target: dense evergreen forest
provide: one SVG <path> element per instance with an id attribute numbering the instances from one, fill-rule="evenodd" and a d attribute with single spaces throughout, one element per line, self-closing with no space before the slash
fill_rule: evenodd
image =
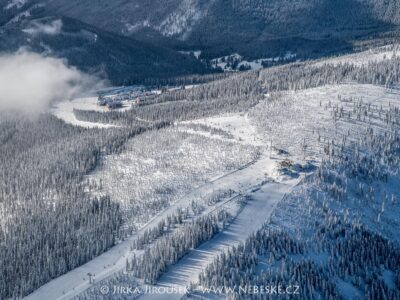
<path id="1" fill-rule="evenodd" d="M 361 66 L 350 63 L 346 63 L 317 65 L 313 63 L 296 63 L 254 72 L 249 72 L 233 75 L 227 78 L 200 85 L 188 90 L 180 90 L 166 93 L 128 111 L 103 113 L 99 112 L 74 110 L 75 116 L 80 120 L 93 122 L 110 123 L 121 125 L 129 125 L 137 121 L 137 119 L 150 122 L 184 120 L 210 116 L 226 112 L 240 112 L 255 106 L 267 93 L 291 90 L 297 90 L 311 88 L 325 85 L 352 82 L 381 85 L 389 87 L 395 86 L 399 83 L 400 75 L 400 58 L 394 56 L 382 61 L 369 63 Z"/>
<path id="2" fill-rule="evenodd" d="M 267 94 L 287 90 L 296 90 L 349 81 L 382 85 L 389 87 L 399 84 L 400 58 L 395 57 L 361 66 L 349 63 L 314 65 L 310 63 L 297 63 L 270 69 L 233 75 L 189 89 L 166 93 L 155 98 L 152 103 L 123 112 L 100 113 L 75 110 L 75 116 L 81 120 L 118 124 L 125 127 L 110 129 L 85 129 L 68 125 L 47 113 L 28 120 L 25 116 L 2 113 L 0 120 L 0 268 L 0 298 L 21 298 L 52 279 L 84 263 L 107 250 L 119 240 L 122 215 L 120 207 L 107 196 L 95 197 L 86 192 L 85 176 L 94 170 L 103 155 L 121 152 L 128 141 L 149 130 L 158 130 L 177 120 L 187 120 L 229 112 L 241 112 L 256 106 Z M 379 292 L 389 299 L 398 299 L 399 269 L 399 253 L 398 246 L 356 224 L 342 221 L 335 213 L 317 209 L 317 203 L 313 207 L 324 216 L 313 240 L 319 239 L 321 246 L 334 258 L 328 265 L 321 267 L 310 261 L 289 260 L 289 256 L 305 252 L 308 248 L 291 235 L 264 228 L 247 242 L 219 259 L 207 269 L 200 279 L 200 283 L 205 286 L 218 282 L 228 284 L 242 280 L 252 283 L 271 278 L 276 282 L 288 279 L 295 280 L 307 287 L 304 299 L 319 291 L 328 299 L 336 299 L 338 294 L 328 277 L 333 274 L 342 280 L 351 275 L 355 285 L 365 288 L 365 297 L 377 300 Z M 341 139 L 327 145 L 326 158 L 315 176 L 316 186 L 324 191 L 324 195 L 338 201 L 346 192 L 345 181 L 337 173 L 362 180 L 384 181 L 399 161 L 398 108 L 391 108 L 382 112 L 379 119 L 387 124 L 391 131 L 385 135 L 367 131 L 364 141 L 352 148 Z M 221 219 L 209 217 L 195 222 L 178 232 L 159 239 L 155 248 L 147 249 L 148 257 L 128 263 L 128 267 L 148 282 L 154 283 L 168 265 L 175 262 L 192 248 L 211 238 L 218 232 Z M 262 255 L 269 255 L 271 262 L 284 263 L 279 273 L 255 275 L 255 266 Z M 379 280 L 372 280 L 382 275 L 378 267 L 382 265 L 396 276 L 397 290 L 390 290 Z M 368 116 L 369 108 L 356 102 L 352 118 Z M 334 113 L 337 118 L 344 118 L 348 115 L 339 110 Z M 366 187 L 361 185 L 362 192 L 366 193 Z M 374 118 L 379 114 L 374 110 Z M 363 263 L 368 270 L 364 271 Z"/>
<path id="3" fill-rule="evenodd" d="M 46 113 L 27 121 L 25 116 L 13 116 L 2 113 L 0 121 L 0 163 L 1 167 L 0 180 L 1 209 L 0 240 L 0 298 L 18 298 L 27 294 L 52 279 L 84 263 L 108 249 L 118 240 L 118 233 L 121 220 L 119 205 L 110 201 L 109 197 L 92 197 L 85 192 L 82 182 L 83 176 L 95 168 L 101 155 L 118 152 L 123 148 L 125 141 L 148 129 L 144 127 L 135 127 L 123 130 L 90 130 L 72 126 Z"/>
<path id="4" fill-rule="evenodd" d="M 274 287 L 281 287 L 282 292 L 272 295 L 278 299 L 294 298 L 299 299 L 350 299 L 354 298 L 371 299 L 398 299 L 400 295 L 400 246 L 393 239 L 398 241 L 397 231 L 392 234 L 384 228 L 386 211 L 389 207 L 397 211 L 398 195 L 390 194 L 393 177 L 398 174 L 400 147 L 399 131 L 400 127 L 400 113 L 399 108 L 390 104 L 385 108 L 365 103 L 359 99 L 340 99 L 343 104 L 329 106 L 334 126 L 344 122 L 350 122 L 354 128 L 358 124 L 364 124 L 364 130 L 356 135 L 350 131 L 325 141 L 319 136 L 323 149 L 323 160 L 316 173 L 311 175 L 280 203 L 271 220 L 260 230 L 246 240 L 246 242 L 217 257 L 199 277 L 199 285 L 205 287 L 263 286 Z M 250 295 L 242 291 L 237 290 L 225 295 L 230 299 L 270 299 L 271 293 Z M 362 216 L 356 216 L 361 207 L 372 207 L 370 216 L 366 209 Z M 291 294 L 285 291 L 289 285 L 291 293 L 294 285 L 299 287 L 299 294 Z M 276 104 L 281 106 L 281 110 L 287 103 L 280 98 Z M 263 117 L 267 112 L 258 107 L 256 112 Z M 354 289 L 347 289 L 346 282 L 350 282 Z"/>

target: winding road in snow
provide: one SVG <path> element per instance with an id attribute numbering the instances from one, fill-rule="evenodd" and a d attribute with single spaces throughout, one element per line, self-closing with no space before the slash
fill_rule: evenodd
<path id="1" fill-rule="evenodd" d="M 64 121 L 65 123 L 86 128 L 120 128 L 121 126 L 110 124 L 99 123 L 83 121 L 77 119 L 74 113 L 74 109 L 84 110 L 91 111 L 99 111 L 104 112 L 104 108 L 96 106 L 97 99 L 92 97 L 88 98 L 82 98 L 76 99 L 69 101 L 65 101 L 59 102 L 54 104 L 50 111 L 54 115 L 58 118 Z M 129 107 L 125 107 L 122 109 L 129 109 Z"/>

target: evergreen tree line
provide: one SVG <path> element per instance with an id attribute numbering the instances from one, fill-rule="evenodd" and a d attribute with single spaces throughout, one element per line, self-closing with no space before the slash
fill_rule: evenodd
<path id="1" fill-rule="evenodd" d="M 165 219 L 161 220 L 157 226 L 153 228 L 145 230 L 145 232 L 137 239 L 133 243 L 131 248 L 138 250 L 143 250 L 147 244 L 149 245 L 157 239 L 179 227 L 186 222 L 191 218 L 196 217 L 204 211 L 205 207 L 203 203 L 209 206 L 213 206 L 218 203 L 224 199 L 229 199 L 236 193 L 232 190 L 219 190 L 212 192 L 209 196 L 202 200 L 195 201 L 193 200 L 190 206 L 184 209 L 180 207 L 174 214 L 170 215 Z"/>
<path id="2" fill-rule="evenodd" d="M 256 105 L 263 98 L 266 93 L 281 91 L 306 89 L 325 85 L 352 82 L 381 85 L 388 87 L 396 86 L 400 81 L 400 58 L 394 56 L 385 60 L 369 62 L 368 64 L 359 66 L 352 63 L 340 63 L 336 64 L 328 63 L 319 65 L 311 62 L 296 63 L 254 72 L 249 72 L 233 75 L 227 78 L 200 85 L 188 90 L 179 90 L 163 94 L 155 98 L 148 104 L 144 103 L 130 110 L 122 112 L 115 111 L 104 113 L 91 111 L 89 112 L 75 111 L 76 118 L 85 121 L 111 123 L 121 125 L 135 124 L 138 120 L 165 122 L 172 122 L 178 120 L 184 120 L 200 118 L 230 112 L 241 112 Z"/>
<path id="3" fill-rule="evenodd" d="M 226 73 L 214 73 L 201 75 L 197 74 L 182 76 L 166 78 L 148 78 L 144 80 L 144 84 L 150 86 L 155 86 L 161 88 L 167 86 L 181 86 L 192 85 L 203 84 L 211 82 L 225 78 L 230 76 L 232 74 Z"/>
<path id="4" fill-rule="evenodd" d="M 119 152 L 123 149 L 127 140 L 149 129 L 163 127 L 176 120 L 199 118 L 225 112 L 244 111 L 258 103 L 264 93 L 282 90 L 293 90 L 348 81 L 379 84 L 391 87 L 399 82 L 400 59 L 392 58 L 379 62 L 372 62 L 363 66 L 346 64 L 314 66 L 308 63 L 294 64 L 277 68 L 235 75 L 188 90 L 183 90 L 159 96 L 157 105 L 140 106 L 130 111 L 103 113 L 74 111 L 81 119 L 126 125 L 125 129 L 85 129 L 68 125 L 50 115 L 44 114 L 34 120 L 27 120 L 23 117 L 2 115 L 0 121 L 0 268 L 0 298 L 18 298 L 31 292 L 50 280 L 82 264 L 111 247 L 118 238 L 121 219 L 120 207 L 107 197 L 92 197 L 87 194 L 81 179 L 95 168 L 101 155 Z M 367 129 L 366 138 L 360 140 L 358 144 L 346 143 L 346 139 L 332 141 L 326 147 L 327 156 L 317 174 L 323 191 L 341 201 L 350 189 L 356 189 L 360 195 L 373 197 L 368 184 L 373 181 L 387 182 L 399 162 L 399 110 L 394 106 L 387 111 L 357 103 L 350 117 L 360 122 L 379 120 L 386 123 L 386 132 L 376 132 L 371 128 Z M 154 282 L 171 262 L 175 262 L 192 247 L 196 247 L 216 233 L 218 229 L 214 221 L 205 221 L 201 224 L 190 226 L 186 233 L 176 233 L 157 240 L 156 246 L 146 250 L 148 255 L 130 262 L 138 276 L 149 282 Z M 329 281 L 317 279 L 321 270 L 310 262 L 297 268 L 310 271 L 303 274 L 311 293 L 317 289 L 314 284 L 329 286 Z M 397 250 L 390 250 L 390 246 L 379 240 L 386 250 L 362 248 L 371 266 L 375 267 L 378 261 L 375 253 L 384 253 L 396 261 L 398 257 Z M 370 286 L 362 282 L 367 295 L 376 295 L 379 288 L 386 293 L 385 283 L 378 280 L 372 280 Z M 348 117 L 349 113 L 338 108 L 332 115 L 340 120 Z M 383 261 L 394 272 L 399 269 L 396 265 Z M 349 185 L 344 178 L 356 178 L 356 184 Z M 341 266 L 352 266 L 345 257 Z M 372 246 L 378 236 L 370 237 Z M 344 257 L 338 249 L 337 256 Z M 396 282 L 400 282 L 398 272 Z M 393 297 L 387 292 L 388 298 Z"/>
<path id="5" fill-rule="evenodd" d="M 400 249 L 399 244 L 390 240 L 384 227 L 390 225 L 390 220 L 382 226 L 386 206 L 397 208 L 396 195 L 375 198 L 377 184 L 382 184 L 382 190 L 398 172 L 400 148 L 399 129 L 399 108 L 390 104 L 385 108 L 358 100 L 353 102 L 353 109 L 347 110 L 339 106 L 331 106 L 332 116 L 336 121 L 345 120 L 350 123 L 361 122 L 365 125 L 365 131 L 341 136 L 337 136 L 325 144 L 325 156 L 317 172 L 309 178 L 279 206 L 274 219 L 262 229 L 251 236 L 242 244 L 217 257 L 199 277 L 199 285 L 209 288 L 219 286 L 229 287 L 251 285 L 263 286 L 268 285 L 286 287 L 289 283 L 300 286 L 299 295 L 272 295 L 279 299 L 346 299 L 352 296 L 344 294 L 339 282 L 345 282 L 352 285 L 362 299 L 400 299 Z M 239 291 L 226 295 L 228 299 L 270 299 L 271 295 L 265 294 L 248 295 Z M 364 215 L 365 206 L 377 207 L 375 220 L 370 220 Z M 393 287 L 384 276 L 389 272 L 393 277 Z M 354 216 L 348 213 L 353 204 L 356 211 Z M 297 220 L 289 224 L 282 223 L 282 217 L 286 220 Z M 377 224 L 377 228 L 370 224 Z"/>
<path id="6" fill-rule="evenodd" d="M 363 103 L 362 100 L 353 101 L 353 110 L 348 110 L 338 106 L 333 108 L 333 115 L 336 123 L 342 120 L 365 124 L 365 128 L 363 133 L 363 137 L 353 140 L 350 132 L 335 140 L 329 140 L 324 147 L 325 156 L 317 173 L 318 178 L 324 183 L 323 187 L 330 192 L 337 199 L 344 199 L 350 190 L 355 189 L 359 195 L 365 199 L 373 196 L 372 189 L 372 183 L 378 181 L 385 183 L 398 172 L 398 167 L 400 163 L 400 139 L 399 135 L 400 123 L 400 110 L 398 107 L 391 105 L 387 108 L 380 106 Z M 372 124 L 382 124 L 382 128 L 375 126 L 373 128 Z"/>
<path id="7" fill-rule="evenodd" d="M 371 61 L 366 64 L 360 66 L 350 62 L 332 64 L 334 63 L 317 64 L 305 62 L 306 63 L 295 63 L 276 68 L 265 69 L 260 71 L 259 78 L 266 92 L 271 92 L 289 90 L 296 90 L 312 88 L 329 84 L 334 84 L 350 82 L 356 82 L 362 84 L 369 84 L 382 85 L 388 87 L 396 86 L 399 82 L 400 74 L 399 70 L 400 62 L 400 58 L 394 55 L 393 57 L 380 61 Z"/>
<path id="8" fill-rule="evenodd" d="M 120 203 L 123 210 L 124 227 L 121 231 L 124 231 L 123 236 L 130 236 L 140 227 L 146 224 L 156 215 L 180 199 L 186 194 L 209 179 L 212 174 L 226 173 L 238 168 L 256 159 L 259 155 L 259 150 L 250 145 L 243 145 L 230 140 L 216 139 L 211 139 L 202 135 L 185 132 L 180 127 L 170 127 L 165 129 L 148 131 L 127 142 L 124 146 L 124 150 L 121 154 L 108 156 L 102 159 L 99 170 L 87 177 L 89 191 L 95 195 L 110 195 L 111 199 Z M 201 160 L 201 168 L 198 167 Z"/>
<path id="9" fill-rule="evenodd" d="M 86 193 L 82 178 L 95 168 L 101 155 L 120 152 L 127 140 L 147 129 L 142 127 L 119 130 L 85 129 L 68 125 L 51 115 L 44 114 L 30 120 L 23 116 L 14 116 L 3 114 L 0 120 L 0 288 L 0 299 L 19 298 L 33 291 L 50 280 L 59 276 L 81 265 L 110 248 L 118 239 L 119 227 L 121 223 L 121 214 L 119 205 L 110 201 L 109 197 L 93 197 Z"/>
<path id="10" fill-rule="evenodd" d="M 213 116 L 221 113 L 236 112 L 242 112 L 247 110 L 257 104 L 259 100 L 258 98 L 248 98 L 244 99 L 238 98 L 225 98 L 223 99 L 216 99 L 208 101 L 181 101 L 169 102 L 152 105 L 134 107 L 133 109 L 125 111 L 98 112 L 94 111 L 88 111 L 74 110 L 74 113 L 78 120 L 94 122 L 99 122 L 125 126 L 130 126 L 140 121 L 145 123 L 158 122 L 164 122 L 169 123 L 180 120 L 188 120 Z"/>
<path id="11" fill-rule="evenodd" d="M 187 129 L 195 131 L 207 132 L 211 134 L 213 136 L 218 136 L 229 140 L 233 140 L 234 139 L 234 135 L 229 132 L 219 128 L 214 127 L 199 123 L 189 123 L 182 125 L 183 124 L 178 125 L 178 128 Z"/>
<path id="12" fill-rule="evenodd" d="M 339 216 L 334 223 L 326 222 L 319 227 L 317 233 L 313 236 L 312 241 L 324 246 L 323 253 L 328 253 L 329 258 L 321 264 L 308 257 L 307 243 L 300 241 L 277 229 L 265 228 L 257 232 L 246 240 L 244 244 L 233 248 L 217 257 L 199 277 L 199 285 L 209 288 L 215 287 L 256 286 L 280 286 L 284 288 L 290 285 L 299 286 L 299 294 L 295 295 L 284 294 L 280 295 L 257 294 L 249 295 L 237 289 L 235 293 L 225 295 L 229 299 L 269 299 L 273 297 L 279 299 L 321 299 L 346 299 L 339 290 L 337 284 L 337 278 L 349 282 L 359 290 L 365 299 L 397 299 L 400 295 L 400 248 L 388 240 L 361 227 L 340 221 Z M 383 270 L 389 270 L 394 273 L 395 289 L 390 288 L 382 278 Z M 191 287 L 195 290 L 196 286 Z"/>
<path id="13" fill-rule="evenodd" d="M 232 196 L 233 191 L 229 190 L 218 190 L 203 199 L 193 200 L 190 206 L 184 209 L 180 208 L 174 213 L 161 220 L 159 224 L 151 229 L 146 230 L 143 235 L 134 241 L 131 247 L 131 250 L 144 250 L 149 248 L 156 241 L 161 237 L 167 234 L 172 234 L 172 232 L 183 229 L 180 227 L 192 224 L 190 220 L 193 222 L 193 218 L 198 216 L 205 211 L 204 203 L 210 206 L 213 206 L 222 200 Z M 87 290 L 73 299 L 77 300 L 86 299 L 133 299 L 138 297 L 144 290 L 143 286 L 139 283 L 139 280 L 132 271 L 123 270 L 108 278 L 97 282 L 94 274 L 93 285 Z M 101 287 L 105 285 L 109 287 L 118 286 L 136 288 L 135 294 L 123 295 L 104 295 L 100 292 Z M 127 269 L 131 268 L 130 260 L 127 260 Z M 219 218 L 220 220 L 225 218 L 226 214 L 224 212 Z M 226 221 L 221 220 L 222 224 L 218 225 L 223 228 Z"/>
<path id="14" fill-rule="evenodd" d="M 222 229 L 225 223 L 229 220 L 230 216 L 225 210 L 221 210 L 217 213 L 201 217 L 189 224 L 169 234 L 165 235 L 156 241 L 144 251 L 143 255 L 134 258 L 127 262 L 127 270 L 133 272 L 134 276 L 144 279 L 145 283 L 154 284 L 159 277 L 163 274 L 168 266 L 176 263 L 192 249 L 196 248 L 203 243 L 209 240 Z"/>
<path id="15" fill-rule="evenodd" d="M 184 209 L 178 209 L 175 213 L 160 221 L 157 226 L 151 229 L 147 229 L 139 238 L 134 241 L 131 248 L 138 250 L 143 250 L 145 246 L 150 244 L 157 239 L 172 230 L 177 226 L 182 225 L 184 221 L 187 221 L 191 215 L 188 208 Z"/>

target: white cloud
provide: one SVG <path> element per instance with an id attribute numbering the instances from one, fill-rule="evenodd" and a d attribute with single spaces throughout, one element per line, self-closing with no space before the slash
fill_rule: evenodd
<path id="1" fill-rule="evenodd" d="M 52 35 L 56 35 L 61 33 L 62 27 L 63 25 L 61 20 L 54 20 L 54 21 L 48 24 L 46 24 L 35 21 L 31 23 L 31 27 L 24 29 L 23 32 L 33 35 L 42 34 Z"/>
<path id="2" fill-rule="evenodd" d="M 70 99 L 81 93 L 102 87 L 102 82 L 91 76 L 85 74 L 73 67 L 68 66 L 64 60 L 44 56 L 24 50 L 20 50 L 16 53 L 10 54 L 0 54 L 0 110 L 16 110 L 28 112 L 36 112 L 41 111 L 47 107 L 51 102 L 59 100 Z"/>

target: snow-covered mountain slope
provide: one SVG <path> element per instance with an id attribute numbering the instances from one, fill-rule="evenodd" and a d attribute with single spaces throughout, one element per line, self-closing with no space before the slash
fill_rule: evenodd
<path id="1" fill-rule="evenodd" d="M 395 134 L 398 126 L 399 91 L 371 85 L 341 84 L 271 95 L 249 111 L 249 115 L 229 115 L 184 122 L 175 129 L 208 141 L 207 145 L 215 150 L 214 141 L 220 143 L 225 140 L 259 147 L 263 154 L 256 161 L 237 170 L 212 180 L 182 196 L 166 211 L 156 216 L 144 228 L 153 227 L 174 209 L 188 207 L 192 201 L 203 201 L 208 193 L 216 189 L 233 191 L 247 197 L 240 210 L 233 210 L 234 220 L 219 233 L 196 249 L 191 250 L 177 263 L 167 268 L 154 285 L 144 284 L 131 273 L 122 273 L 126 268 L 126 259 L 136 259 L 142 255 L 140 251 L 130 250 L 127 245 L 143 234 L 142 228 L 125 243 L 125 250 L 112 251 L 50 283 L 27 298 L 38 299 L 46 294 L 52 295 L 57 299 L 67 299 L 74 295 L 90 298 L 104 296 L 114 299 L 110 293 L 114 286 L 134 286 L 142 293 L 149 287 L 175 288 L 178 292 L 168 294 L 169 299 L 181 299 L 187 293 L 202 294 L 201 289 L 212 287 L 211 281 L 219 283 L 219 277 L 213 273 L 216 265 L 214 259 L 241 243 L 253 243 L 252 238 L 245 240 L 266 223 L 264 231 L 274 244 L 286 239 L 290 241 L 279 249 L 276 255 L 269 259 L 260 254 L 256 264 L 245 274 L 255 274 L 244 279 L 247 284 L 260 284 L 266 274 L 271 278 L 277 276 L 274 272 L 283 263 L 288 264 L 288 271 L 281 276 L 292 276 L 295 267 L 303 268 L 302 264 L 315 264 L 323 271 L 328 261 L 344 261 L 345 257 L 336 243 L 327 233 L 330 225 L 350 239 L 343 241 L 345 247 L 359 239 L 358 234 L 369 235 L 373 241 L 371 251 L 375 251 L 375 239 L 383 237 L 382 247 L 394 256 L 400 242 L 397 230 L 399 224 L 398 191 L 398 139 Z M 320 290 L 322 285 L 314 284 L 315 291 L 348 299 L 356 295 L 364 297 L 360 281 L 352 281 L 337 268 L 315 275 L 332 287 L 327 290 Z M 139 174 L 128 170 L 134 164 L 126 156 L 139 157 L 128 152 L 110 159 L 98 172 L 110 175 L 102 179 L 105 188 L 120 193 L 135 186 L 120 186 L 127 174 Z M 396 295 L 395 268 L 391 264 L 378 271 L 376 263 L 368 262 L 368 268 L 383 278 L 385 293 Z M 310 297 L 314 293 L 307 290 L 305 277 L 297 277 L 294 281 L 284 277 L 284 284 L 293 283 L 302 287 L 302 297 Z M 139 299 L 165 299 L 165 294 L 155 294 L 147 293 Z M 229 278 L 219 286 L 228 286 L 237 283 L 235 277 L 223 273 Z M 254 255 L 259 252 L 246 252 L 240 247 L 231 255 Z M 95 275 L 96 283 L 90 286 L 87 276 L 88 272 Z M 230 266 L 229 256 L 221 256 L 220 260 Z M 163 172 L 148 172 L 161 180 Z M 157 244 L 157 239 L 144 248 L 150 249 Z M 208 203 L 207 213 L 216 205 Z M 228 202 L 222 201 L 221 209 L 230 203 L 228 197 Z M 332 272 L 332 277 L 324 277 L 325 272 Z M 105 286 L 109 288 L 106 294 L 100 289 Z M 248 265 L 242 264 L 238 271 L 242 271 Z M 370 280 L 367 275 L 361 275 L 362 280 Z M 330 257 L 329 251 L 336 252 L 335 256 Z M 61 288 L 65 295 L 61 294 L 55 287 Z M 374 289 L 367 285 L 368 294 Z M 396 246 L 392 246 L 385 241 L 392 241 Z M 84 276 L 84 280 L 72 279 Z M 304 270 L 304 276 L 311 275 Z M 263 284 L 271 282 L 266 278 Z M 146 164 L 151 162 L 145 157 Z M 383 141 L 378 147 L 377 141 Z M 348 163 L 354 160 L 354 165 Z"/>
<path id="2" fill-rule="evenodd" d="M 13 9 L 11 8 L 17 7 L 15 8 L 19 9 L 25 5 L 28 1 L 29 0 L 12 0 L 8 2 L 4 8 L 6 10 Z"/>
<path id="3" fill-rule="evenodd" d="M 184 37 L 190 34 L 191 29 L 195 26 L 198 21 L 205 17 L 207 13 L 207 9 L 200 4 L 205 1 L 193 0 L 183 0 L 179 5 L 176 10 L 165 19 L 161 22 L 157 29 L 165 36 L 175 36 L 179 35 Z M 210 1 L 211 3 L 214 1 Z"/>
<path id="4" fill-rule="evenodd" d="M 324 64 L 331 64 L 333 65 L 349 63 L 353 64 L 357 66 L 362 66 L 372 62 L 378 62 L 386 59 L 390 59 L 394 57 L 398 57 L 400 54 L 400 50 L 398 45 L 394 44 L 395 45 L 389 45 L 364 51 L 357 53 L 335 57 L 327 59 L 322 59 L 318 62 L 315 63 L 315 65 L 320 66 Z"/>
<path id="5" fill-rule="evenodd" d="M 267 286 L 276 290 L 280 287 L 282 298 L 293 292 L 294 285 L 299 288 L 296 298 L 307 299 L 315 297 L 341 299 L 370 299 L 387 297 L 396 299 L 399 295 L 399 271 L 400 241 L 398 233 L 400 209 L 398 204 L 399 182 L 399 91 L 375 86 L 354 84 L 330 86 L 285 94 L 255 107 L 254 115 L 261 132 L 279 143 L 278 147 L 289 159 L 282 167 L 287 174 L 294 174 L 298 168 L 291 160 L 296 156 L 306 160 L 314 159 L 313 153 L 323 150 L 318 156 L 322 159 L 316 172 L 306 177 L 277 207 L 268 223 L 241 246 L 234 249 L 227 254 L 221 255 L 199 276 L 199 285 L 194 287 L 195 294 L 201 295 L 201 289 L 218 286 L 231 287 L 238 285 Z M 246 298 L 246 292 L 240 294 L 238 290 L 233 290 L 224 296 Z M 283 127 L 283 119 L 291 121 Z M 263 115 L 264 121 L 256 117 Z"/>
<path id="6" fill-rule="evenodd" d="M 344 158 L 351 162 L 356 150 L 360 156 L 361 164 L 364 159 L 382 159 L 375 168 L 375 161 L 368 166 L 367 174 L 360 174 L 354 178 L 346 172 L 346 166 L 335 175 L 345 181 L 343 194 L 337 198 L 346 197 L 349 202 L 340 203 L 341 208 L 335 207 L 338 211 L 343 210 L 350 219 L 357 218 L 360 223 L 383 236 L 398 243 L 400 239 L 396 228 L 400 225 L 398 217 L 400 212 L 397 205 L 399 172 L 397 162 L 399 158 L 397 146 L 399 124 L 398 119 L 398 110 L 400 103 L 400 91 L 396 89 L 391 89 L 370 85 L 346 84 L 348 85 L 335 85 L 281 95 L 279 99 L 268 101 L 255 109 L 254 115 L 263 135 L 273 141 L 274 146 L 287 152 L 290 157 L 296 157 L 311 160 L 326 159 L 325 155 L 333 155 L 328 151 L 339 151 L 336 155 L 341 156 L 340 151 L 347 151 Z M 358 188 L 369 190 L 370 195 L 359 194 Z M 362 172 L 363 166 L 354 165 L 348 168 L 359 168 L 353 173 Z M 393 145 L 385 143 L 386 137 L 393 138 Z M 325 161 L 326 164 L 340 164 L 334 159 Z M 362 203 L 366 198 L 372 200 L 365 207 Z M 391 147 L 383 153 L 379 153 L 381 148 Z M 360 187 L 352 186 L 355 182 L 359 182 Z M 387 155 L 391 157 L 389 161 L 385 161 Z M 280 120 L 286 120 L 284 127 Z M 392 207 L 385 210 L 386 204 Z M 282 105 L 285 109 L 277 109 Z M 367 178 L 364 182 L 363 175 Z M 373 140 L 371 145 L 369 139 Z M 264 119 L 258 117 L 262 115 Z"/>
<path id="7" fill-rule="evenodd" d="M 8 271 L 0 273 L 0 292 L 6 297 L 40 299 L 120 299 L 142 297 L 164 299 L 159 295 L 146 294 L 146 288 L 179 287 L 188 290 L 170 295 L 171 299 L 199 296 L 201 289 L 220 286 L 282 284 L 300 287 L 300 299 L 351 299 L 357 297 L 364 299 L 399 298 L 400 240 L 396 230 L 399 225 L 399 107 L 400 59 L 396 56 L 387 59 L 372 52 L 363 56 L 361 65 L 357 56 L 344 58 L 344 65 L 333 58 L 332 63 L 306 62 L 251 72 L 237 73 L 186 89 L 165 89 L 128 110 L 90 111 L 91 104 L 79 99 L 76 103 L 85 113 L 74 114 L 81 121 L 123 126 L 104 129 L 73 126 L 49 114 L 43 114 L 38 119 L 26 120 L 12 114 L 2 114 L 0 120 L 0 159 L 6 171 L 0 172 L 0 191 L 4 199 L 0 207 L 0 267 Z M 222 291 L 209 297 L 244 299 L 246 295 Z M 115 287 L 139 287 L 139 294 L 123 294 Z M 32 253 L 38 258 L 26 264 L 24 258 Z"/>
<path id="8" fill-rule="evenodd" d="M 388 5 L 380 1 L 344 1 L 333 4 L 329 1 L 271 1 L 267 3 L 260 1 L 190 0 L 181 1 L 171 0 L 167 2 L 158 0 L 146 1 L 98 1 L 94 4 L 90 1 L 71 1 L 59 0 L 45 1 L 29 0 L 19 1 L 0 0 L 0 51 L 12 51 L 23 46 L 30 47 L 37 52 L 42 52 L 68 59 L 72 65 L 92 73 L 102 74 L 106 73 L 114 83 L 122 84 L 135 82 L 150 78 L 155 74 L 162 77 L 212 72 L 213 70 L 191 56 L 182 57 L 178 51 L 202 50 L 202 58 L 216 59 L 215 64 L 225 68 L 239 70 L 256 69 L 297 59 L 301 60 L 328 55 L 345 51 L 351 52 L 355 40 L 362 39 L 392 30 L 398 25 L 399 13 L 395 0 L 389 1 Z M 242 58 L 240 62 L 233 67 L 217 59 L 237 52 Z M 64 30 L 44 30 L 51 22 L 62 20 Z M 58 34 L 44 34 L 48 32 L 57 32 Z"/>
<path id="9" fill-rule="evenodd" d="M 25 1 L 11 6 L 5 5 L 3 10 L 0 2 L 0 52 L 13 52 L 23 47 L 35 52 L 50 56 L 63 58 L 67 60 L 69 64 L 94 75 L 107 78 L 116 85 L 144 81 L 145 78 L 155 78 L 154 74 L 161 78 L 193 74 L 201 74 L 208 71 L 207 67 L 200 61 L 191 56 L 184 55 L 172 49 L 158 46 L 151 42 L 145 41 L 140 41 L 114 33 L 109 32 L 108 28 L 102 29 L 82 22 L 72 18 L 65 17 L 46 11 L 45 3 L 33 1 Z"/>
<path id="10" fill-rule="evenodd" d="M 186 35 L 196 23 L 199 20 L 205 16 L 208 8 L 213 1 L 188 0 L 180 1 L 172 0 L 167 3 L 157 0 L 145 2 L 137 1 L 108 3 L 100 1 L 94 5 L 90 5 L 93 11 L 90 15 L 84 14 L 80 9 L 90 4 L 89 2 L 85 3 L 81 1 L 60 1 L 52 1 L 48 3 L 49 9 L 65 14 L 71 17 L 82 17 L 81 19 L 91 24 L 95 24 L 100 27 L 102 26 L 107 27 L 113 31 L 129 33 L 148 27 L 159 31 L 166 36 Z M 102 22 L 99 18 L 103 18 Z"/>
<path id="11" fill-rule="evenodd" d="M 48 2 L 48 9 L 58 14 L 65 15 L 114 32 L 143 37 L 150 31 L 166 36 L 184 40 L 183 47 L 198 47 L 206 52 L 203 54 L 213 58 L 237 52 L 251 59 L 283 56 L 288 52 L 296 53 L 301 57 L 352 49 L 352 40 L 372 33 L 388 31 L 400 21 L 398 4 L 396 0 L 386 1 L 318 1 L 291 0 L 283 1 L 263 1 L 189 0 L 181 1 L 171 0 L 166 3 L 160 0 L 142 1 L 99 1 L 94 5 L 89 1 L 76 1 L 54 0 Z M 152 35 L 158 42 L 163 43 L 163 39 Z M 86 13 L 87 8 L 91 10 L 91 14 Z"/>
<path id="12" fill-rule="evenodd" d="M 180 209 L 198 207 L 208 213 L 216 208 L 223 208 L 225 201 L 223 197 L 215 202 L 209 202 L 209 196 L 218 191 L 231 191 L 231 195 L 225 205 L 230 205 L 230 199 L 235 200 L 252 193 L 264 193 L 269 189 L 273 189 L 275 194 L 267 204 L 260 197 L 250 201 L 243 209 L 238 211 L 239 216 L 223 235 L 212 241 L 215 252 L 200 262 L 205 265 L 230 244 L 242 241 L 245 236 L 263 224 L 272 208 L 295 183 L 290 181 L 281 185 L 272 182 L 268 186 L 269 176 L 275 176 L 276 161 L 265 155 L 261 157 L 254 156 L 257 143 L 253 146 L 255 136 L 244 145 L 240 143 L 242 139 L 236 135 L 237 129 L 232 129 L 232 137 L 217 127 L 212 131 L 208 131 L 214 127 L 197 127 L 198 121 L 192 124 L 185 122 L 181 127 L 147 134 L 132 142 L 124 153 L 106 158 L 101 167 L 88 177 L 92 193 L 111 193 L 113 199 L 120 201 L 125 208 L 128 220 L 137 220 L 133 225 L 126 224 L 126 233 L 131 232 L 136 227 L 140 229 L 127 239 L 103 255 L 83 266 L 74 270 L 44 286 L 31 295 L 26 299 L 41 299 L 45 295 L 55 299 L 68 299 L 91 287 L 87 277 L 87 273 L 95 274 L 96 282 L 104 280 L 113 280 L 126 266 L 126 259 L 140 254 L 140 251 L 132 251 L 131 245 L 150 228 L 154 228 L 168 216 Z M 239 124 L 245 125 L 243 131 L 255 133 L 254 128 L 241 116 L 237 115 L 221 119 L 225 131 Z M 238 230 L 256 213 L 260 216 L 258 222 L 246 227 L 245 231 Z M 147 145 L 150 148 L 138 154 L 138 144 Z M 187 276 L 186 283 L 199 274 L 199 270 Z M 164 144 L 162 153 L 157 153 L 160 143 Z M 204 131 L 214 133 L 209 137 L 205 137 Z M 219 123 L 218 119 L 211 119 L 206 123 L 215 122 Z M 191 124 L 194 131 L 186 132 Z M 136 185 L 132 181 L 132 176 L 136 176 Z M 175 139 L 176 143 L 171 143 L 171 138 Z M 221 243 L 226 245 L 221 248 Z"/>

